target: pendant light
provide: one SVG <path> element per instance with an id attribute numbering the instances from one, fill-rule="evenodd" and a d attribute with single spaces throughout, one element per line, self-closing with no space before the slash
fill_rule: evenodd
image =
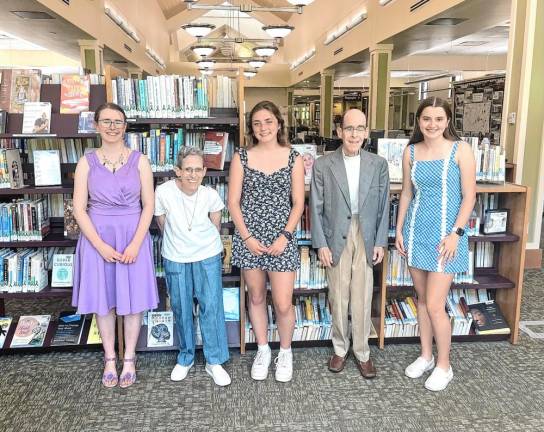
<path id="1" fill-rule="evenodd" d="M 190 48 L 194 53 L 202 57 L 205 57 L 210 55 L 215 51 L 215 47 L 210 45 L 195 45 Z"/>
<path id="2" fill-rule="evenodd" d="M 295 6 L 307 6 L 312 3 L 313 3 L 314 0 L 287 0 L 289 3 Z"/>
<path id="3" fill-rule="evenodd" d="M 257 47 L 253 48 L 253 50 L 257 56 L 262 57 L 269 57 L 273 55 L 277 50 L 278 48 L 274 46 L 263 46 L 261 47 Z"/>
<path id="4" fill-rule="evenodd" d="M 196 37 L 203 37 L 209 34 L 216 26 L 211 24 L 188 24 L 181 26 L 181 28 L 188 32 L 191 36 Z"/>
<path id="5" fill-rule="evenodd" d="M 200 69 L 204 68 L 205 69 L 209 69 L 214 67 L 215 61 L 213 60 L 201 60 L 196 62 L 198 66 Z"/>
<path id="6" fill-rule="evenodd" d="M 266 61 L 258 59 L 254 59 L 256 60 L 252 60 L 248 61 L 248 64 L 252 67 L 256 69 L 260 68 L 266 64 Z"/>
<path id="7" fill-rule="evenodd" d="M 262 29 L 268 33 L 271 37 L 276 38 L 283 38 L 287 36 L 293 29 L 294 31 L 294 27 L 286 25 L 272 25 L 268 26 L 264 26 Z"/>

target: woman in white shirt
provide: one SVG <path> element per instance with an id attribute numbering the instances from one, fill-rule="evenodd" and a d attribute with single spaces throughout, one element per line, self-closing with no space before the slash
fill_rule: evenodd
<path id="1" fill-rule="evenodd" d="M 177 165 L 174 169 L 177 178 L 166 182 L 157 187 L 155 197 L 155 216 L 163 234 L 162 251 L 168 291 L 180 341 L 180 349 L 176 365 L 171 374 L 171 380 L 178 381 L 184 380 L 194 363 L 195 349 L 195 339 L 193 323 L 193 297 L 198 300 L 200 311 L 199 317 L 206 363 L 205 369 L 219 387 L 231 384 L 231 378 L 221 365 L 228 360 L 229 355 L 223 305 L 221 272 L 222 268 L 221 252 L 223 248 L 219 233 L 221 214 L 224 204 L 215 190 L 201 184 L 207 169 L 203 165 L 203 155 L 199 149 L 191 147 L 183 147 L 178 156 Z"/>

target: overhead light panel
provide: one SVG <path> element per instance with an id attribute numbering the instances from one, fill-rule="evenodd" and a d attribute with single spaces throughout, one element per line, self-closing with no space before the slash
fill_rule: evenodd
<path id="1" fill-rule="evenodd" d="M 379 4 L 382 6 L 384 6 L 392 2 L 394 0 L 379 0 Z"/>
<path id="2" fill-rule="evenodd" d="M 286 25 L 268 25 L 270 26 L 265 26 L 261 28 L 268 33 L 271 37 L 276 38 L 283 38 L 290 34 L 293 29 L 294 31 L 294 27 Z"/>
<path id="3" fill-rule="evenodd" d="M 291 13 L 296 13 L 301 14 L 303 11 L 303 7 L 313 2 L 313 0 L 289 0 L 287 1 L 295 6 L 289 7 L 283 7 L 255 6 L 252 4 L 248 4 L 232 5 L 226 2 L 218 5 L 209 5 L 197 4 L 196 1 L 190 0 L 189 1 L 185 0 L 188 10 L 196 9 L 207 10 L 217 10 L 246 13 L 257 12 L 268 12 Z"/>
<path id="4" fill-rule="evenodd" d="M 250 60 L 248 63 L 250 66 L 257 69 L 260 68 L 266 64 L 266 61 L 262 60 Z"/>
<path id="5" fill-rule="evenodd" d="M 146 46 L 146 55 L 156 62 L 161 68 L 165 68 L 166 66 L 163 59 L 149 46 Z"/>
<path id="6" fill-rule="evenodd" d="M 334 31 L 328 34 L 328 35 L 324 42 L 325 46 L 330 44 L 361 23 L 367 19 L 367 12 L 362 12 L 362 13 L 355 15 L 351 20 Z"/>
<path id="7" fill-rule="evenodd" d="M 180 27 L 183 29 L 192 36 L 195 37 L 199 38 L 200 37 L 204 37 L 210 33 L 217 26 L 210 24 L 187 24 Z"/>
<path id="8" fill-rule="evenodd" d="M 311 50 L 302 57 L 293 63 L 291 65 L 291 70 L 293 70 L 295 69 L 315 56 L 316 51 L 314 47 L 312 50 Z"/>
<path id="9" fill-rule="evenodd" d="M 257 56 L 262 57 L 269 57 L 273 55 L 277 50 L 278 48 L 274 46 L 263 46 L 261 47 L 257 47 L 253 48 L 253 50 Z"/>
<path id="10" fill-rule="evenodd" d="M 106 15 L 110 18 L 130 37 L 136 42 L 138 43 L 140 42 L 140 38 L 136 31 L 128 22 L 124 16 L 119 13 L 109 4 L 105 2 L 104 7 L 104 11 Z"/>
<path id="11" fill-rule="evenodd" d="M 196 62 L 200 69 L 204 68 L 207 69 L 212 68 L 214 67 L 215 61 L 213 60 L 202 60 Z"/>
<path id="12" fill-rule="evenodd" d="M 202 57 L 205 57 L 210 55 L 215 51 L 215 47 L 210 45 L 195 45 L 190 48 L 194 53 Z"/>

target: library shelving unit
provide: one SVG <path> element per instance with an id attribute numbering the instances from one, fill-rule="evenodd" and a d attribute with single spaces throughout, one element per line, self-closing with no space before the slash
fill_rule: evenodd
<path id="1" fill-rule="evenodd" d="M 494 242 L 493 267 L 474 268 L 474 279 L 476 283 L 470 284 L 452 284 L 452 288 L 495 290 L 495 300 L 506 320 L 510 329 L 510 334 L 503 334 L 451 336 L 453 341 L 483 341 L 508 340 L 513 344 L 517 343 L 519 335 L 520 310 L 524 271 L 528 221 L 529 191 L 527 187 L 510 183 L 503 184 L 477 184 L 476 193 L 497 193 L 499 198 L 499 209 L 509 209 L 506 234 L 481 235 L 469 237 L 469 242 Z M 401 296 L 408 292 L 411 296 L 415 292 L 411 286 L 389 286 L 386 282 L 386 264 L 383 264 L 380 294 L 380 319 L 378 332 L 379 345 L 382 349 L 385 344 L 418 342 L 420 337 L 385 337 L 385 309 L 388 299 Z M 391 184 L 390 194 L 399 194 L 402 188 L 400 184 Z M 394 244 L 394 238 L 389 238 L 390 244 Z M 387 263 L 387 251 L 383 261 Z"/>

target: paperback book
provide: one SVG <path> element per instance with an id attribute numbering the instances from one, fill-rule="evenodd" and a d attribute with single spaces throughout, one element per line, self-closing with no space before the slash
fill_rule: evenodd
<path id="1" fill-rule="evenodd" d="M 51 102 L 28 102 L 24 104 L 24 108 L 22 132 L 24 134 L 50 134 L 51 109 Z"/>
<path id="2" fill-rule="evenodd" d="M 60 313 L 57 328 L 51 344 L 52 346 L 73 345 L 79 345 L 85 322 L 85 315 L 77 314 L 73 312 L 64 311 Z"/>
<path id="3" fill-rule="evenodd" d="M 23 113 L 24 105 L 29 102 L 38 102 L 40 99 L 41 73 L 40 69 L 0 69 L 0 109 L 12 113 Z"/>
<path id="4" fill-rule="evenodd" d="M 73 199 L 64 199 L 63 203 L 64 209 L 64 237 L 70 239 L 75 240 L 79 239 L 80 229 L 77 223 L 73 214 Z"/>
<path id="5" fill-rule="evenodd" d="M 0 317 L 0 349 L 3 348 L 9 329 L 11 325 L 12 319 L 11 317 Z"/>
<path id="6" fill-rule="evenodd" d="M 43 346 L 51 317 L 50 315 L 29 315 L 29 316 L 20 316 L 11 344 L 11 348 L 30 347 L 39 347 Z"/>
<path id="7" fill-rule="evenodd" d="M 476 333 L 481 335 L 490 334 L 510 334 L 510 328 L 507 323 L 498 306 L 493 300 L 484 302 L 468 305 L 470 314 L 472 315 Z"/>
<path id="8" fill-rule="evenodd" d="M 223 171 L 228 141 L 229 132 L 207 131 L 204 138 L 204 146 L 203 150 L 204 156 L 204 166 L 209 169 L 219 170 Z"/>
<path id="9" fill-rule="evenodd" d="M 90 111 L 84 111 L 79 113 L 78 129 L 78 133 L 83 134 L 96 133 L 96 126 L 94 120 L 94 112 Z"/>
<path id="10" fill-rule="evenodd" d="M 304 167 L 305 180 L 305 184 L 310 184 L 311 180 L 312 171 L 314 163 L 317 157 L 317 146 L 313 144 L 295 144 L 291 146 L 295 150 L 302 156 Z"/>
<path id="11" fill-rule="evenodd" d="M 36 186 L 42 186 L 61 185 L 60 157 L 58 150 L 33 150 L 34 168 L 34 177 Z"/>
<path id="12" fill-rule="evenodd" d="M 378 141 L 378 155 L 386 159 L 388 163 L 390 182 L 393 183 L 402 183 L 402 158 L 404 150 L 410 140 L 404 139 L 380 138 Z"/>
<path id="13" fill-rule="evenodd" d="M 81 112 L 89 110 L 89 105 L 90 83 L 88 75 L 62 75 L 61 91 L 60 114 L 77 114 Z"/>
<path id="14" fill-rule="evenodd" d="M 148 314 L 147 327 L 148 331 L 147 338 L 147 347 L 160 347 L 173 346 L 173 338 L 174 340 L 173 329 L 173 311 L 150 311 Z"/>
<path id="15" fill-rule="evenodd" d="M 101 344 L 102 340 L 100 335 L 96 318 L 96 314 L 93 314 L 86 343 L 89 344 Z"/>
<path id="16" fill-rule="evenodd" d="M 52 278 L 51 287 L 73 287 L 73 274 L 74 254 L 56 254 L 53 256 L 52 273 Z"/>

